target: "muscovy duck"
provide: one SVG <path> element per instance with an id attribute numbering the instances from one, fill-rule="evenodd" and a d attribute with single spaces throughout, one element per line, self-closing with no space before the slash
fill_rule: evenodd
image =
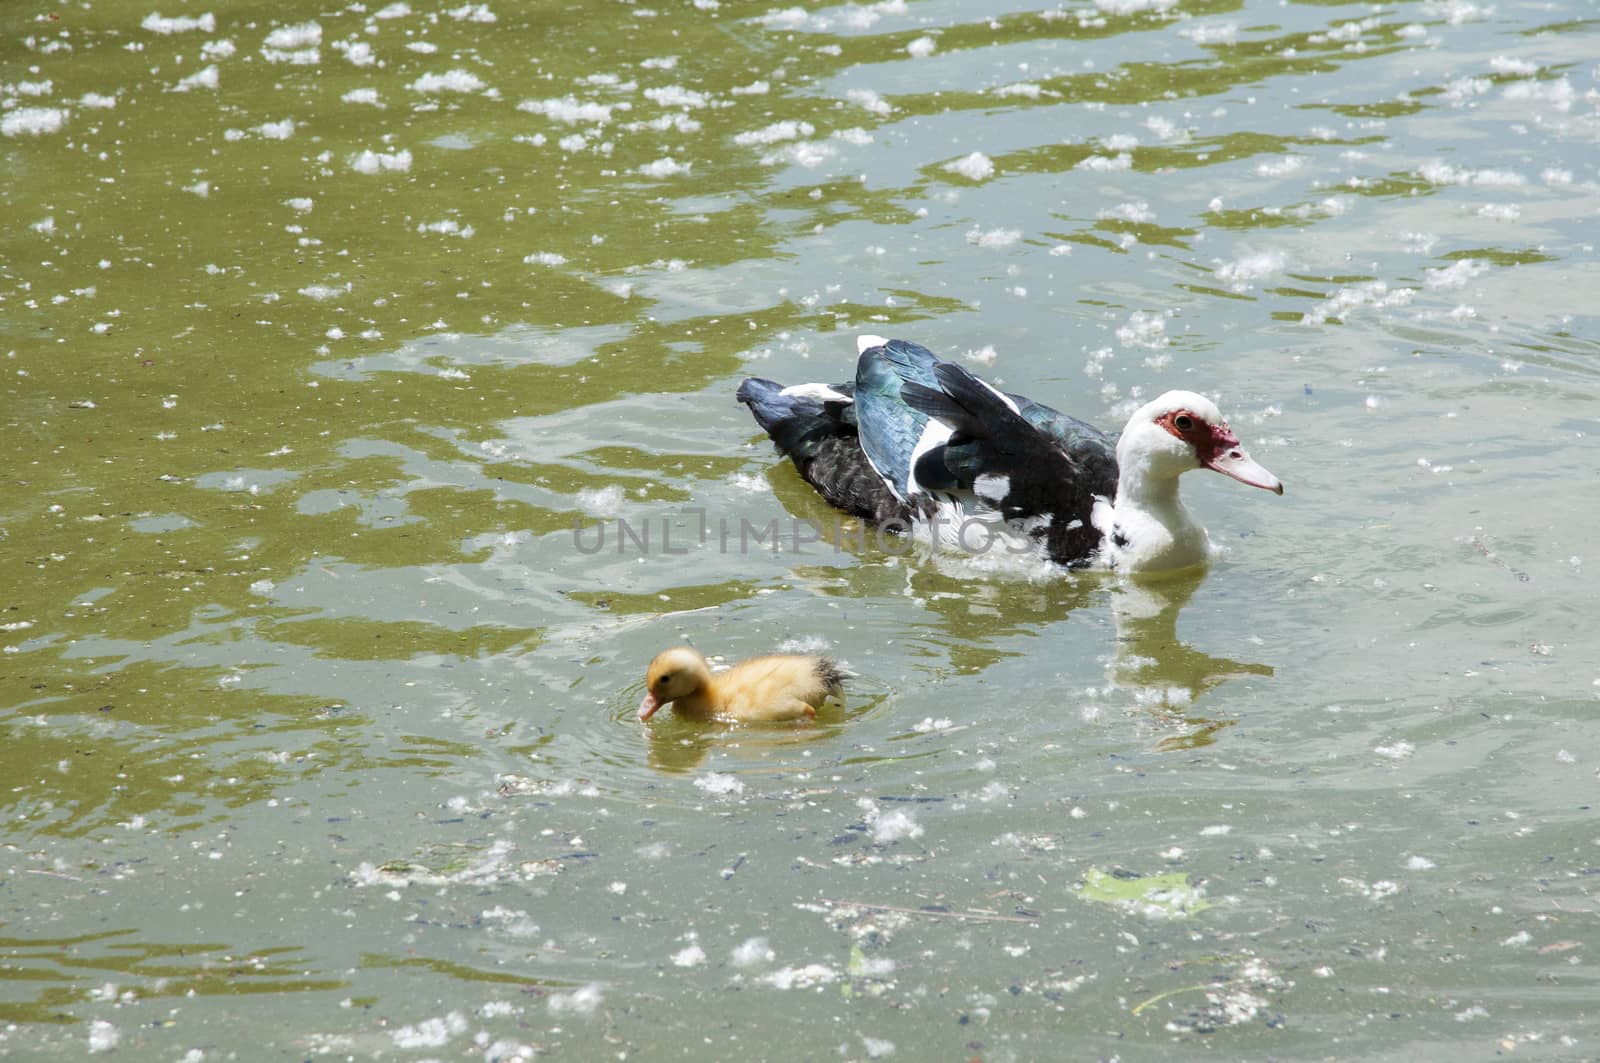
<path id="1" fill-rule="evenodd" d="M 909 341 L 862 335 L 854 383 L 790 385 L 759 378 L 746 378 L 736 393 L 777 446 L 830 504 L 878 525 L 922 532 L 940 544 L 972 551 L 993 548 L 1001 536 L 1010 548 L 1029 548 L 1056 564 L 1074 568 L 1094 566 L 1129 572 L 1171 571 L 1204 563 L 1211 553 L 1205 531 L 1185 510 L 1178 493 L 1179 476 L 1190 469 L 1209 468 L 1246 484 L 1282 495 L 1282 482 L 1248 455 L 1213 402 L 1191 391 L 1169 391 L 1135 411 L 1119 438 L 1023 396 L 1005 394 L 963 368 Z"/>
<path id="2" fill-rule="evenodd" d="M 844 671 L 829 658 L 814 655 L 776 654 L 749 659 L 713 676 L 703 655 L 692 647 L 678 646 L 656 655 L 647 670 L 647 691 L 637 711 L 640 721 L 649 720 L 664 704 L 672 704 L 676 713 L 695 719 L 727 719 L 747 722 L 788 720 L 814 716 L 827 698 L 841 696 Z"/>

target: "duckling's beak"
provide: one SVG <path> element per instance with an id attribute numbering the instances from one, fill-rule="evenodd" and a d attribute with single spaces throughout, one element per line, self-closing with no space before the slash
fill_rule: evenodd
<path id="1" fill-rule="evenodd" d="M 653 692 L 647 692 L 641 702 L 638 709 L 638 717 L 640 721 L 648 721 L 660 707 L 662 703 Z"/>

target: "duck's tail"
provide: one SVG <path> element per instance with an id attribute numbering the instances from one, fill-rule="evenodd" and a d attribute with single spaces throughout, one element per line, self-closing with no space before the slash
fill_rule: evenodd
<path id="1" fill-rule="evenodd" d="M 908 521 L 910 513 L 878 476 L 860 447 L 852 385 L 805 384 L 786 387 L 765 378 L 748 378 L 740 385 L 735 397 L 747 407 L 781 452 L 790 458 L 799 472 L 830 504 L 880 525 Z"/>
<path id="2" fill-rule="evenodd" d="M 739 386 L 736 399 L 749 407 L 756 420 L 783 453 L 796 461 L 815 458 L 823 441 L 838 435 L 856 436 L 852 390 L 850 385 L 809 384 L 786 388 L 774 381 L 761 378 L 748 378 Z"/>

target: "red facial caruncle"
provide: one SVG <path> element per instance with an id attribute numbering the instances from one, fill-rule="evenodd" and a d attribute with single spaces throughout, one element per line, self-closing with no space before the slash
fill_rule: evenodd
<path id="1" fill-rule="evenodd" d="M 1193 447 L 1198 464 L 1250 485 L 1282 495 L 1283 489 L 1280 481 L 1248 456 L 1237 437 L 1225 422 L 1212 423 L 1181 407 L 1158 418 L 1156 422 L 1169 433 Z"/>

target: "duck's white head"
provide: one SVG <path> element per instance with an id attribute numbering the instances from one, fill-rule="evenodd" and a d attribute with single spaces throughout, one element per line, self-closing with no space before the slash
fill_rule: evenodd
<path id="1" fill-rule="evenodd" d="M 1134 412 L 1117 443 L 1117 455 L 1120 468 L 1150 481 L 1171 481 L 1190 469 L 1207 468 L 1247 484 L 1282 495 L 1284 489 L 1279 479 L 1249 456 L 1212 401 L 1191 391 L 1170 390 Z"/>

